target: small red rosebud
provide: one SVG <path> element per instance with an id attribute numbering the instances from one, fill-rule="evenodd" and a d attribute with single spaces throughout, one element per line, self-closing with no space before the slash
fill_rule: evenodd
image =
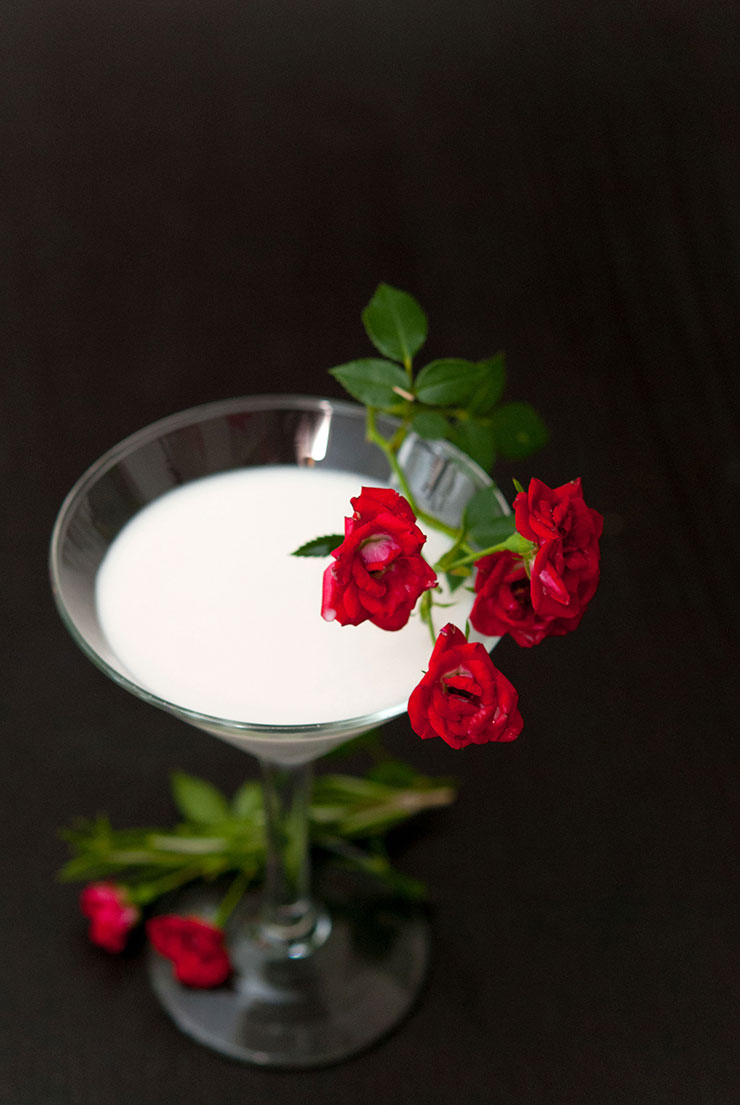
<path id="1" fill-rule="evenodd" d="M 470 616 L 471 625 L 479 632 L 490 638 L 509 634 L 517 644 L 523 647 L 533 647 L 548 637 L 564 635 L 577 627 L 585 607 L 582 602 L 576 611 L 577 594 L 569 617 L 550 617 L 536 612 L 532 604 L 531 585 L 522 558 L 507 550 L 485 556 L 476 562 L 477 572 L 475 582 L 476 597 Z"/>
<path id="2" fill-rule="evenodd" d="M 147 935 L 156 951 L 173 962 L 175 978 L 185 985 L 196 988 L 212 988 L 221 985 L 230 975 L 232 968 L 224 943 L 224 933 L 219 927 L 195 917 L 183 917 L 175 915 L 162 915 L 150 919 L 146 924 Z"/>
<path id="3" fill-rule="evenodd" d="M 603 518 L 597 511 L 587 506 L 583 497 L 580 478 L 553 489 L 537 479 L 532 479 L 526 492 L 519 492 L 514 501 L 516 528 L 521 535 L 535 544 L 537 548 L 531 568 L 531 601 L 534 612 L 542 619 L 562 619 L 562 627 L 551 632 L 566 632 L 577 625 L 597 588 L 599 580 L 599 541 L 603 527 Z"/>
<path id="4" fill-rule="evenodd" d="M 414 731 L 423 739 L 439 736 L 455 749 L 472 744 L 513 741 L 519 735 L 523 724 L 518 708 L 518 695 L 512 684 L 494 665 L 484 646 L 479 643 L 469 643 L 458 628 L 449 623 L 439 632 L 429 663 L 429 669 L 412 693 L 408 705 L 409 720 Z"/>
<path id="5" fill-rule="evenodd" d="M 426 537 L 416 524 L 416 518 L 407 500 L 392 489 L 363 487 L 360 495 L 350 500 L 354 510 L 352 517 L 345 519 L 345 539 L 331 554 L 335 561 L 326 568 L 323 576 L 322 617 L 328 621 L 336 620 L 340 625 L 358 625 L 368 620 L 382 629 L 394 631 L 405 626 L 418 599 L 424 591 L 436 585 L 436 575 L 420 553 Z"/>
<path id="6" fill-rule="evenodd" d="M 88 934 L 92 942 L 110 952 L 115 953 L 121 952 L 125 946 L 130 931 L 138 922 L 141 915 L 139 910 L 131 901 L 127 888 L 111 882 L 98 882 L 87 885 L 80 895 L 80 905 L 82 913 L 90 919 Z"/>

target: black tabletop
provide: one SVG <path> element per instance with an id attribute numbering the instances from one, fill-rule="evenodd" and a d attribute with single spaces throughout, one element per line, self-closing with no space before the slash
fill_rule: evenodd
<path id="1" fill-rule="evenodd" d="M 4 341 L 2 376 L 2 766 L 2 1015 L 0 1101 L 13 1105 L 149 1105 L 172 1102 L 405 1102 L 525 1105 L 728 1105 L 739 1100 L 737 703 L 740 503 L 740 206 L 738 9 L 727 3 L 484 3 L 184 0 L 52 0 L 4 11 L 2 132 Z M 506 349 L 509 398 L 533 402 L 550 424 L 551 442 L 537 457 L 495 469 L 504 489 L 535 474 L 553 485 L 581 475 L 588 501 L 605 515 L 601 588 L 578 632 L 528 651 L 505 639 L 495 657 L 519 690 L 525 729 L 517 743 L 454 751 L 439 742 L 419 742 L 403 718 L 388 726 L 387 745 L 421 771 L 458 776 L 460 799 L 399 839 L 395 862 L 429 886 L 434 956 L 427 987 L 412 1017 L 379 1047 L 334 1069 L 295 1074 L 265 1072 L 222 1059 L 179 1034 L 150 993 L 141 947 L 112 958 L 88 944 L 74 886 L 55 881 L 66 851 L 55 832 L 74 817 L 105 811 L 118 826 L 172 822 L 168 775 L 177 767 L 231 789 L 257 768 L 250 758 L 125 694 L 91 665 L 69 638 L 53 607 L 45 569 L 49 533 L 62 498 L 83 469 L 127 433 L 175 410 L 231 395 L 281 391 L 340 396 L 327 367 L 369 352 L 358 314 L 380 280 L 413 291 L 430 314 L 429 355 L 480 357 Z"/>

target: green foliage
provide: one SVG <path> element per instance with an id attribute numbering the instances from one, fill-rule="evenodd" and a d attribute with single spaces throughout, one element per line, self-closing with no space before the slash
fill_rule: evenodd
<path id="1" fill-rule="evenodd" d="M 172 792 L 178 812 L 186 819 L 171 828 L 114 829 L 106 817 L 77 821 L 61 833 L 72 855 L 59 874 L 64 882 L 112 878 L 128 887 L 132 900 L 144 906 L 174 887 L 197 879 L 211 879 L 226 874 L 242 872 L 252 882 L 263 874 L 265 857 L 264 816 L 261 785 L 254 780 L 242 783 L 230 800 L 210 782 L 178 771 L 172 778 Z M 314 780 L 309 815 L 312 844 L 348 864 L 382 879 L 393 892 L 419 898 L 424 888 L 394 871 L 382 845 L 382 838 L 395 826 L 425 811 L 451 804 L 457 795 L 453 782 L 419 775 L 411 766 L 385 756 L 375 733 L 359 738 L 349 747 L 369 754 L 374 762 L 365 777 L 345 774 L 322 774 Z"/>
<path id="2" fill-rule="evenodd" d="M 466 506 L 464 526 L 468 539 L 479 548 L 483 549 L 503 541 L 514 532 L 514 520 L 512 515 L 503 515 L 495 488 L 486 486 L 473 495 Z"/>
<path id="3" fill-rule="evenodd" d="M 429 441 L 448 440 L 489 473 L 499 457 L 520 461 L 544 445 L 549 437 L 544 421 L 530 404 L 521 401 L 501 402 L 508 378 L 504 352 L 477 360 L 455 357 L 435 358 L 417 370 L 412 361 L 426 340 L 428 327 L 424 311 L 412 295 L 386 284 L 379 285 L 361 317 L 370 341 L 386 359 L 369 358 L 354 360 L 329 370 L 349 393 L 367 407 L 367 438 L 383 451 L 399 487 L 421 524 L 432 526 L 451 537 L 451 548 L 433 565 L 436 572 L 444 575 L 451 592 L 468 580 L 479 557 L 507 548 L 521 556 L 532 556 L 531 544 L 516 534 L 512 516 L 503 513 L 494 488 L 488 488 L 473 497 L 458 528 L 420 510 L 400 460 L 400 450 L 409 432 Z M 326 556 L 342 542 L 319 538 L 301 547 L 295 555 Z M 418 612 L 435 639 L 435 628 L 432 607 L 441 605 L 430 590 L 421 599 Z M 378 412 L 397 418 L 396 426 L 387 436 L 379 430 Z"/>
<path id="4" fill-rule="evenodd" d="M 368 336 L 377 349 L 386 356 L 405 365 L 409 364 L 426 340 L 427 334 L 427 318 L 414 296 L 381 282 L 367 307 L 362 311 L 362 320 Z"/>
<path id="5" fill-rule="evenodd" d="M 480 366 L 465 360 L 454 358 L 446 358 L 433 361 L 422 368 L 416 377 L 414 385 L 414 392 L 418 401 L 432 406 L 449 407 L 467 407 L 482 382 L 483 372 Z"/>
<path id="6" fill-rule="evenodd" d="M 545 423 L 530 404 L 522 402 L 511 402 L 492 412 L 491 426 L 498 448 L 502 455 L 509 459 L 522 460 L 545 445 L 549 439 L 549 434 Z"/>
<path id="7" fill-rule="evenodd" d="M 411 417 L 411 424 L 413 431 L 423 438 L 431 440 L 440 440 L 449 436 L 451 428 L 449 420 L 442 414 L 436 411 L 420 410 Z"/>
<path id="8" fill-rule="evenodd" d="M 394 456 L 410 429 L 424 439 L 448 439 L 489 472 L 499 455 L 511 459 L 524 459 L 548 441 L 547 427 L 531 405 L 521 402 L 500 403 L 506 383 L 506 366 L 503 352 L 478 361 L 451 357 L 434 359 L 415 372 L 412 361 L 426 340 L 428 327 L 425 312 L 412 295 L 386 284 L 379 285 L 361 317 L 370 341 L 386 359 L 370 358 L 353 360 L 329 370 L 353 398 L 373 411 L 377 410 L 400 419 L 400 428 L 387 443 L 373 431 L 369 436 Z"/>
<path id="9" fill-rule="evenodd" d="M 356 400 L 365 405 L 393 411 L 398 407 L 399 395 L 395 388 L 406 389 L 408 382 L 407 375 L 399 365 L 380 359 L 368 358 L 351 361 L 329 370 L 331 375 L 335 377 Z"/>
<path id="10" fill-rule="evenodd" d="M 479 383 L 468 404 L 468 410 L 471 416 L 488 414 L 498 402 L 504 390 L 506 379 L 505 358 L 502 351 L 494 356 L 479 362 L 479 366 L 481 370 Z"/>
<path id="11" fill-rule="evenodd" d="M 255 781 L 246 781 L 237 790 L 231 800 L 231 812 L 235 818 L 242 820 L 257 819 L 263 809 L 262 791 L 261 786 Z"/>
<path id="12" fill-rule="evenodd" d="M 172 778 L 172 793 L 177 808 L 185 819 L 196 824 L 211 825 L 224 821 L 229 815 L 229 805 L 221 792 L 207 781 L 177 771 Z"/>
<path id="13" fill-rule="evenodd" d="M 295 550 L 291 555 L 295 556 L 310 557 L 326 557 L 341 544 L 344 539 L 343 535 L 335 535 L 337 534 L 318 537 L 308 541 Z"/>
<path id="14" fill-rule="evenodd" d="M 478 464 L 484 471 L 489 472 L 493 466 L 496 458 L 496 442 L 490 425 L 482 421 L 470 419 L 466 421 L 458 421 L 452 428 L 449 437 L 452 442 Z"/>

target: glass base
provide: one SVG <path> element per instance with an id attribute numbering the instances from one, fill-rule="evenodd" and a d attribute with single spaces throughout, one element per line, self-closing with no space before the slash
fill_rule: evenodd
<path id="1" fill-rule="evenodd" d="M 227 924 L 227 947 L 235 970 L 227 983 L 217 989 L 201 990 L 181 986 L 173 976 L 171 962 L 151 950 L 149 968 L 153 987 L 159 999 L 179 1028 L 198 1042 L 232 1058 L 267 1067 L 300 1069 L 332 1064 L 368 1048 L 396 1027 L 412 1008 L 426 975 L 429 946 L 429 926 L 423 911 L 388 899 L 355 901 L 349 906 L 336 906 L 318 922 L 314 949 L 298 958 L 254 939 L 255 925 L 250 920 L 250 902 L 247 898 Z M 183 891 L 167 903 L 166 912 L 212 918 L 223 895 L 209 887 L 197 886 Z"/>

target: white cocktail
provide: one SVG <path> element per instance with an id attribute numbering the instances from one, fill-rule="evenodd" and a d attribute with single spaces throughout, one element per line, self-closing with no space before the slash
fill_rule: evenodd
<path id="1" fill-rule="evenodd" d="M 424 670 L 431 648 L 429 628 L 416 613 L 400 631 L 386 632 L 368 622 L 355 627 L 326 622 L 320 617 L 322 573 L 329 559 L 290 555 L 309 537 L 342 532 L 344 516 L 352 513 L 350 498 L 359 494 L 365 478 L 360 474 L 286 465 L 232 471 L 196 480 L 162 496 L 141 510 L 121 531 L 106 554 L 97 575 L 96 600 L 101 627 L 114 653 L 136 681 L 162 698 L 201 713 L 232 720 L 275 726 L 332 722 L 402 707 Z M 444 619 L 464 623 L 471 603 L 465 591 L 458 591 Z M 450 541 L 430 528 L 423 555 L 433 563 Z M 276 734 L 270 756 L 280 760 L 282 742 Z"/>
<path id="2" fill-rule="evenodd" d="M 227 936 L 235 973 L 228 985 L 214 991 L 190 991 L 174 982 L 168 965 L 158 957 L 151 963 L 154 988 L 177 1024 L 199 1041 L 229 1055 L 260 1064 L 298 1068 L 336 1061 L 361 1049 L 387 1032 L 409 1009 L 425 977 L 428 931 L 423 916 L 383 906 L 379 917 L 345 910 L 332 916 L 310 896 L 307 819 L 311 761 L 344 740 L 402 713 L 432 651 L 429 630 L 416 613 L 402 631 L 385 632 L 368 623 L 346 628 L 321 619 L 321 576 L 327 560 L 291 557 L 292 550 L 313 537 L 339 532 L 362 486 L 387 486 L 391 481 L 386 457 L 365 438 L 364 409 L 344 402 L 265 396 L 217 403 L 172 416 L 133 435 L 103 457 L 77 483 L 62 506 L 52 538 L 51 573 L 56 602 L 69 631 L 92 661 L 135 695 L 257 755 L 262 769 L 268 853 L 263 901 L 258 920 L 247 922 L 235 912 Z M 410 438 L 400 459 L 419 508 L 454 526 L 472 494 L 490 481 L 474 464 L 447 445 Z M 472 597 L 462 587 L 442 619 L 464 625 Z M 432 564 L 445 546 L 445 540 L 430 530 L 424 556 Z M 208 893 L 185 902 L 182 912 L 209 911 Z"/>

